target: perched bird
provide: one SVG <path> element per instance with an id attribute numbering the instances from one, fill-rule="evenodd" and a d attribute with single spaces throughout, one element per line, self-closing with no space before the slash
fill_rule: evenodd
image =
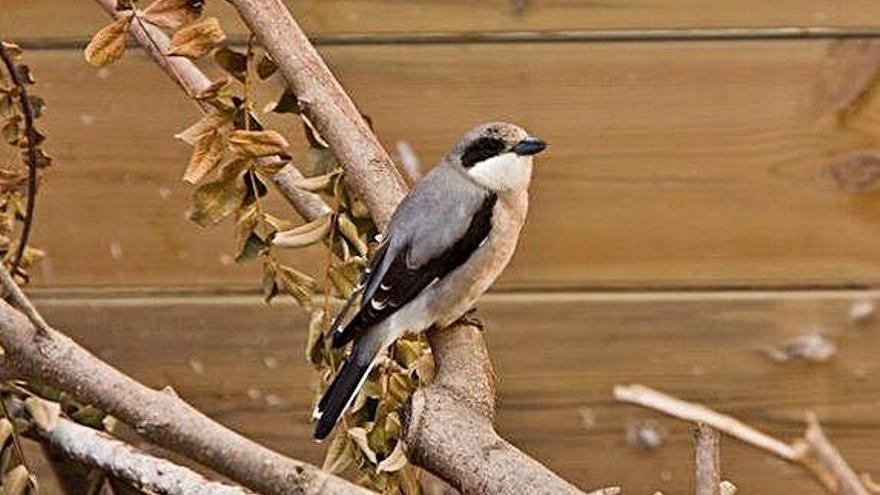
<path id="1" fill-rule="evenodd" d="M 409 332 L 421 332 L 434 325 L 445 326 L 462 317 L 495 280 L 511 259 L 527 212 L 528 192 L 532 171 L 532 156 L 545 149 L 546 143 L 513 124 L 492 121 L 470 130 L 430 173 L 426 175 L 402 201 L 392 216 L 384 236 L 358 288 L 330 329 L 333 347 L 341 347 L 354 340 L 352 351 L 319 402 L 313 415 L 317 422 L 314 437 L 319 440 L 326 438 L 358 392 L 381 352 L 398 338 Z M 360 292 L 360 308 L 344 326 L 342 320 Z"/>

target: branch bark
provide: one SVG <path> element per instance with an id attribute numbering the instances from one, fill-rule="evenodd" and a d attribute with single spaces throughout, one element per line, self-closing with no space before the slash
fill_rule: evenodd
<path id="1" fill-rule="evenodd" d="M 433 384 L 416 392 L 412 398 L 410 418 L 404 438 L 412 461 L 441 477 L 464 493 L 497 494 L 545 493 L 578 494 L 583 493 L 501 438 L 493 428 L 495 383 L 488 354 L 480 329 L 471 324 L 456 324 L 449 328 L 429 331 L 429 338 L 435 357 L 437 373 Z M 406 193 L 406 186 L 396 167 L 364 121 L 354 104 L 313 47 L 281 0 L 231 0 L 246 23 L 278 65 L 281 72 L 304 106 L 306 114 L 337 155 L 343 167 L 347 181 L 365 201 L 377 225 L 383 230 L 397 205 Z"/>
<path id="2" fill-rule="evenodd" d="M 79 424 L 63 417 L 58 417 L 44 428 L 37 424 L 27 433 L 48 447 L 55 454 L 83 465 L 99 469 L 139 489 L 160 495 L 255 495 L 253 492 L 242 487 L 210 480 L 190 469 L 147 453 L 100 431 Z"/>
<path id="3" fill-rule="evenodd" d="M 135 40 L 166 73 L 190 97 L 200 94 L 210 87 L 211 81 L 192 61 L 185 57 L 170 57 L 166 55 L 170 46 L 170 40 L 163 30 L 145 21 L 131 22 L 130 32 Z M 307 220 L 311 221 L 331 212 L 331 208 L 319 195 L 300 189 L 294 184 L 304 177 L 294 165 L 288 164 L 273 176 L 273 181 L 278 189 L 291 205 Z M 123 14 L 115 10 L 116 0 L 95 0 L 112 17 L 117 18 Z M 272 162 L 273 158 L 268 157 L 259 160 Z"/>
<path id="4" fill-rule="evenodd" d="M 615 386 L 614 395 L 615 399 L 659 411 L 680 419 L 705 424 L 742 441 L 804 468 L 823 486 L 828 493 L 835 495 L 868 495 L 869 492 L 855 473 L 825 436 L 814 414 L 809 413 L 807 417 L 807 429 L 804 437 L 791 445 L 763 433 L 730 416 L 719 413 L 699 404 L 684 401 L 641 385 Z"/>
<path id="5" fill-rule="evenodd" d="M 105 363 L 56 330 L 49 328 L 40 334 L 26 317 L 4 301 L 0 301 L 0 344 L 6 352 L 6 369 L 14 377 L 44 383 L 72 393 L 82 400 L 102 408 L 133 427 L 144 437 L 156 444 L 178 452 L 258 492 L 269 494 L 370 494 L 370 491 L 322 471 L 315 466 L 280 455 L 218 424 L 173 394 L 150 389 Z"/>
<path id="6" fill-rule="evenodd" d="M 695 452 L 695 495 L 720 495 L 721 491 L 720 440 L 718 432 L 704 423 L 698 423 L 693 432 Z"/>

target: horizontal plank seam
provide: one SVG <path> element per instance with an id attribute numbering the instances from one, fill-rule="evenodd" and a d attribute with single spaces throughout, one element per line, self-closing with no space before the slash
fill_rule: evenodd
<path id="1" fill-rule="evenodd" d="M 643 291 L 613 292 L 571 291 L 550 291 L 490 292 L 481 300 L 486 303 L 563 302 L 617 302 L 674 301 L 789 300 L 831 299 L 842 300 L 869 300 L 880 299 L 880 289 L 866 290 L 837 289 L 811 291 L 793 290 L 754 290 L 720 291 L 711 290 L 674 292 Z M 126 288 L 116 292 L 105 289 L 97 290 L 82 289 L 40 289 L 28 291 L 38 305 L 65 306 L 86 305 L 92 303 L 123 306 L 134 305 L 199 304 L 244 305 L 265 304 L 261 295 L 254 293 L 239 293 L 204 290 L 147 289 L 142 291 Z M 274 301 L 271 305 L 292 306 L 291 301 Z"/>
<path id="2" fill-rule="evenodd" d="M 840 28 L 815 26 L 807 27 L 728 28 L 623 29 L 597 30 L 511 31 L 487 32 L 468 32 L 378 33 L 346 33 L 314 36 L 310 39 L 316 46 L 370 45 L 473 44 L 542 43 L 587 43 L 719 41 L 796 40 L 858 38 L 880 38 L 880 27 L 862 27 Z M 27 49 L 81 49 L 89 42 L 87 37 L 46 37 L 22 38 L 12 39 Z M 231 36 L 228 41 L 234 45 L 244 45 L 247 41 L 245 36 Z"/>

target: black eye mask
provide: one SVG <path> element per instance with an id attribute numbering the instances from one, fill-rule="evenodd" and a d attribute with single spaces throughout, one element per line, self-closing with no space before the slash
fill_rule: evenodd
<path id="1" fill-rule="evenodd" d="M 498 155 L 506 148 L 504 142 L 499 139 L 493 138 L 479 138 L 468 146 L 463 153 L 461 158 L 462 164 L 465 168 L 469 168 L 482 161 Z"/>

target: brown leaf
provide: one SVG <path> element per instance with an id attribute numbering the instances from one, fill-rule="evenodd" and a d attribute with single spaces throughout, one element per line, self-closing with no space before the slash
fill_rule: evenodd
<path id="1" fill-rule="evenodd" d="M 23 495 L 27 489 L 30 476 L 25 466 L 20 464 L 12 469 L 3 476 L 2 480 L 3 494 L 6 495 Z"/>
<path id="2" fill-rule="evenodd" d="M 333 179 L 341 173 L 340 168 L 326 174 L 310 177 L 295 181 L 294 184 L 297 188 L 312 192 L 316 192 L 329 191 L 329 190 L 333 183 Z"/>
<path id="3" fill-rule="evenodd" d="M 174 137 L 183 141 L 191 145 L 195 145 L 206 135 L 215 131 L 221 130 L 232 122 L 233 116 L 232 112 L 212 110 L 191 126 L 177 134 Z"/>
<path id="4" fill-rule="evenodd" d="M 266 302 L 269 303 L 278 293 L 278 289 L 276 281 L 277 275 L 277 266 L 273 260 L 267 257 L 263 264 L 262 293 Z"/>
<path id="5" fill-rule="evenodd" d="M 303 307 L 308 308 L 311 306 L 311 300 L 318 288 L 317 283 L 309 276 L 290 267 L 279 265 L 276 280 L 280 290 L 290 295 Z"/>
<path id="6" fill-rule="evenodd" d="M 191 155 L 188 165 L 183 176 L 183 180 L 191 184 L 195 184 L 199 182 L 217 167 L 223 157 L 224 145 L 222 136 L 218 131 L 213 131 L 200 139 L 196 144 Z"/>
<path id="7" fill-rule="evenodd" d="M 143 11 L 142 18 L 151 23 L 165 28 L 176 29 L 185 24 L 193 22 L 202 14 L 204 3 L 201 2 L 197 3 L 190 0 L 155 0 Z"/>
<path id="8" fill-rule="evenodd" d="M 244 54 L 224 46 L 218 49 L 214 55 L 215 62 L 228 73 L 243 82 L 247 64 L 247 56 Z"/>
<path id="9" fill-rule="evenodd" d="M 235 161 L 225 165 L 220 178 L 215 181 L 205 183 L 195 190 L 193 194 L 193 205 L 188 214 L 190 219 L 203 227 L 209 227 L 215 225 L 234 212 L 241 204 L 245 194 L 243 184 L 239 179 L 244 170 L 245 162 L 241 161 Z"/>
<path id="10" fill-rule="evenodd" d="M 277 68 L 277 65 L 267 53 L 261 59 L 257 66 L 257 72 L 258 76 L 262 79 L 266 79 L 276 72 Z"/>
<path id="11" fill-rule="evenodd" d="M 196 59 L 203 56 L 209 52 L 216 46 L 225 40 L 226 36 L 221 27 L 217 18 L 213 17 L 209 17 L 202 21 L 184 28 L 176 32 L 172 37 L 168 55 L 178 55 Z"/>
<path id="12" fill-rule="evenodd" d="M 289 230 L 277 232 L 272 241 L 272 244 L 280 247 L 297 248 L 312 245 L 324 239 L 329 232 L 332 224 L 332 216 L 328 214 L 317 219 Z"/>
<path id="13" fill-rule="evenodd" d="M 365 242 L 361 238 L 358 232 L 357 227 L 351 219 L 346 214 L 340 214 L 337 220 L 339 229 L 345 239 L 352 243 L 358 251 L 361 256 L 366 256 L 368 252 L 368 248 Z"/>
<path id="14" fill-rule="evenodd" d="M 380 462 L 377 467 L 377 472 L 396 472 L 403 468 L 408 462 L 402 441 L 398 441 L 391 454 Z"/>
<path id="15" fill-rule="evenodd" d="M 268 130 L 256 131 L 236 130 L 230 133 L 228 137 L 228 141 L 232 150 L 242 155 L 254 157 L 260 157 L 281 154 L 289 145 L 285 138 L 278 131 Z"/>
<path id="16" fill-rule="evenodd" d="M 322 360 L 323 342 L 323 329 L 325 314 L 322 309 L 318 309 L 312 312 L 308 328 L 307 342 L 305 352 L 307 360 L 312 364 L 317 366 L 321 364 Z"/>
<path id="17" fill-rule="evenodd" d="M 209 100 L 218 97 L 229 84 L 231 79 L 224 77 L 214 81 L 213 81 L 209 87 L 194 96 L 195 99 L 200 100 Z"/>
<path id="18" fill-rule="evenodd" d="M 367 432 L 364 428 L 358 427 L 348 428 L 347 434 L 360 449 L 364 454 L 373 464 L 377 464 L 377 456 L 375 451 L 370 446 L 367 437 Z"/>
<path id="19" fill-rule="evenodd" d="M 277 101 L 271 102 L 264 107 L 264 113 L 274 112 L 275 113 L 287 113 L 300 114 L 300 107 L 298 97 L 287 87 Z"/>
<path id="20" fill-rule="evenodd" d="M 346 470 L 352 463 L 354 456 L 352 452 L 352 446 L 351 441 L 345 432 L 340 431 L 335 436 L 333 440 L 328 447 L 322 468 L 322 470 L 327 471 L 333 474 L 339 474 Z"/>
<path id="21" fill-rule="evenodd" d="M 103 28 L 94 35 L 85 50 L 85 58 L 87 62 L 94 66 L 99 67 L 107 65 L 122 57 L 125 51 L 129 26 L 132 16 L 126 15 L 112 22 Z"/>

